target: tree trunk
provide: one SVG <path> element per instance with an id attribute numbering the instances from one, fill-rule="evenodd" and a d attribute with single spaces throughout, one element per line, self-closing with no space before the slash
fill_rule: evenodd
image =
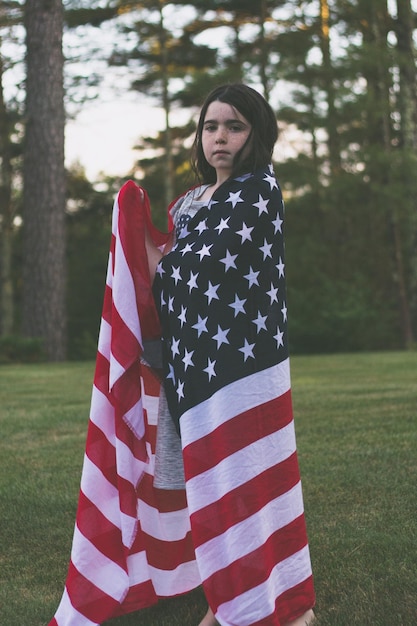
<path id="1" fill-rule="evenodd" d="M 26 124 L 24 150 L 24 185 L 23 200 L 24 244 L 23 331 L 26 336 L 42 338 L 47 356 L 50 360 L 64 360 L 66 353 L 66 343 L 65 198 L 64 135 L 65 120 L 64 107 L 62 35 L 63 21 L 63 9 L 61 0 L 27 0 L 25 7 L 25 20 L 27 53 L 26 112 Z"/>
<path id="2" fill-rule="evenodd" d="M 13 331 L 14 307 L 12 271 L 13 227 L 14 214 L 11 200 L 12 180 L 11 148 L 8 112 L 5 104 L 3 90 L 3 60 L 0 52 L 0 249 L 1 253 L 0 262 L 0 332 L 1 336 L 11 335 Z"/>

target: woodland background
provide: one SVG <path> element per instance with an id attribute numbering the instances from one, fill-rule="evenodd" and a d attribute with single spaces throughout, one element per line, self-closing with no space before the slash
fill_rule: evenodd
<path id="1" fill-rule="evenodd" d="M 5 0 L 0 3 L 0 361 L 87 359 L 94 358 L 104 289 L 114 195 L 125 179 L 133 178 L 149 191 L 155 224 L 166 228 L 166 204 L 193 182 L 187 159 L 198 107 L 212 86 L 229 81 L 244 81 L 262 92 L 275 109 L 281 133 L 292 144 L 292 154 L 283 158 L 278 145 L 274 163 L 286 201 L 286 265 L 292 353 L 414 349 L 417 329 L 417 159 L 416 14 L 412 0 L 258 0 L 196 0 L 192 2 L 97 0 Z M 131 89 L 165 110 L 165 125 L 156 135 L 137 138 L 137 162 L 125 177 L 102 176 L 90 181 L 79 164 L 65 170 L 65 123 L 91 98 L 99 99 L 104 80 L 108 79 L 121 100 Z M 189 121 L 179 127 L 172 124 L 173 111 L 187 111 Z M 103 45 L 95 45 L 99 31 Z"/>

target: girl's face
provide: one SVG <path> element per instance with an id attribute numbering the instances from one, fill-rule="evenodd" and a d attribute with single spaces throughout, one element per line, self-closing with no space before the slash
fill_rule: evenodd
<path id="1" fill-rule="evenodd" d="M 234 159 L 237 153 L 242 149 L 250 134 L 252 128 L 250 123 L 233 107 L 229 104 L 218 101 L 213 101 L 208 107 L 204 120 L 201 140 L 204 155 L 208 163 L 216 170 L 217 178 L 217 182 L 222 182 L 230 176 L 233 170 Z"/>

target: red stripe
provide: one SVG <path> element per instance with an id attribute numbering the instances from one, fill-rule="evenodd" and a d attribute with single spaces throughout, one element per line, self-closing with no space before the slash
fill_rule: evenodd
<path id="1" fill-rule="evenodd" d="M 279 430 L 289 424 L 293 420 L 291 397 L 292 392 L 288 391 L 281 396 L 238 415 L 222 424 L 208 435 L 186 446 L 183 451 L 184 463 L 187 481 L 192 478 L 216 465 L 224 459 L 254 442 Z"/>
<path id="2" fill-rule="evenodd" d="M 145 546 L 147 560 L 150 566 L 163 571 L 170 571 L 175 569 L 180 565 L 184 563 L 190 562 L 195 560 L 195 554 L 191 537 L 191 532 L 188 532 L 184 538 L 176 541 L 163 541 L 145 533 L 142 530 L 144 546 Z"/>
<path id="3" fill-rule="evenodd" d="M 89 459 L 99 470 L 103 474 L 107 481 L 117 488 L 116 458 L 114 445 L 109 441 L 101 429 L 94 424 L 91 420 L 89 423 L 88 430 L 86 450 L 86 454 Z"/>
<path id="4" fill-rule="evenodd" d="M 138 357 L 141 351 L 138 339 L 129 328 L 121 317 L 115 306 L 113 306 L 112 311 L 111 323 L 112 327 L 111 346 L 111 352 L 123 368 L 127 369 Z"/>
<path id="5" fill-rule="evenodd" d="M 262 546 L 246 555 L 236 560 L 226 567 L 216 572 L 202 583 L 210 605 L 215 612 L 220 604 L 230 601 L 247 591 L 254 588 L 267 580 L 276 565 L 305 547 L 307 541 L 304 516 L 302 515 L 290 524 L 274 532 Z"/>
<path id="6" fill-rule="evenodd" d="M 177 511 L 187 508 L 187 504 L 185 490 L 174 490 L 156 489 L 153 485 L 153 477 L 146 473 L 141 480 L 138 489 L 138 498 L 149 506 L 154 508 L 163 513 Z"/>
<path id="7" fill-rule="evenodd" d="M 107 398 L 109 398 L 109 362 L 107 358 L 102 354 L 98 351 L 96 361 L 96 365 L 94 377 L 94 386 Z M 95 407 L 91 406 L 92 410 Z"/>
<path id="8" fill-rule="evenodd" d="M 92 542 L 95 547 L 104 555 L 122 568 L 126 570 L 126 562 L 124 556 L 120 529 L 107 519 L 95 505 L 80 491 L 79 502 L 77 512 L 77 525 L 82 535 Z"/>
<path id="9" fill-rule="evenodd" d="M 95 623 L 102 623 L 118 609 L 119 603 L 93 584 L 76 569 L 72 562 L 70 562 L 67 581 L 67 591 L 73 606 L 88 619 Z"/>
<path id="10" fill-rule="evenodd" d="M 125 599 L 121 605 L 110 617 L 116 617 L 137 611 L 150 606 L 158 602 L 158 597 L 155 592 L 152 582 L 150 580 L 139 584 L 131 586 Z"/>
<path id="11" fill-rule="evenodd" d="M 274 499 L 286 493 L 298 483 L 300 479 L 297 456 L 295 452 L 288 458 L 258 475 L 251 480 L 230 491 L 216 501 L 191 515 L 191 520 L 195 545 L 197 547 L 227 531 L 229 528 L 253 515 Z"/>

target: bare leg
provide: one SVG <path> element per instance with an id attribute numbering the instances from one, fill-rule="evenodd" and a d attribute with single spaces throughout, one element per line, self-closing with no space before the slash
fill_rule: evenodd
<path id="1" fill-rule="evenodd" d="M 219 624 L 218 623 L 215 619 L 214 615 L 210 608 L 209 608 L 205 616 L 201 622 L 200 621 L 199 626 L 216 626 Z"/>
<path id="2" fill-rule="evenodd" d="M 295 620 L 286 623 L 285 626 L 312 626 L 315 618 L 314 613 L 312 609 L 308 611 L 303 615 Z"/>

